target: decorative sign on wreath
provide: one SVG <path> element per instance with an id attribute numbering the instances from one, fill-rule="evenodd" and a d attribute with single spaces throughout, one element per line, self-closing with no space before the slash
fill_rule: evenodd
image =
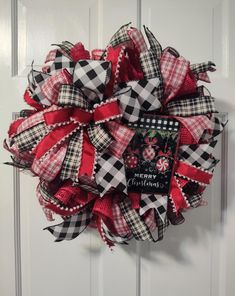
<path id="1" fill-rule="evenodd" d="M 207 71 L 215 72 L 215 65 L 211 62 L 192 64 L 171 47 L 163 49 L 149 29 L 144 27 L 150 47 L 147 46 L 141 31 L 127 24 L 121 27 L 111 39 L 105 50 L 93 50 L 90 54 L 80 42 L 74 45 L 67 41 L 63 42 L 49 52 L 41 72 L 32 69 L 28 76 L 29 85 L 24 94 L 24 99 L 31 109 L 21 111 L 20 116 L 10 126 L 7 139 L 3 145 L 13 155 L 11 164 L 21 169 L 30 171 L 40 179 L 36 190 L 39 201 L 49 221 L 53 221 L 53 214 L 59 214 L 63 220 L 60 224 L 46 227 L 58 241 L 75 239 L 88 226 L 97 228 L 104 242 L 111 247 L 116 243 L 125 244 L 131 239 L 157 241 L 162 239 L 169 222 L 174 225 L 181 224 L 184 220 L 181 211 L 191 207 L 197 207 L 204 203 L 202 195 L 206 187 L 210 183 L 217 160 L 213 155 L 216 142 L 215 137 L 221 133 L 225 124 L 216 113 L 214 99 L 203 85 L 198 85 L 198 81 L 210 82 Z"/>

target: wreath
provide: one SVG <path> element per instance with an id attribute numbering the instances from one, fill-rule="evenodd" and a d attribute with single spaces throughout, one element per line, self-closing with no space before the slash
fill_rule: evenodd
<path id="1" fill-rule="evenodd" d="M 171 47 L 163 49 L 150 30 L 144 26 L 148 47 L 141 31 L 127 24 L 121 27 L 113 36 L 104 50 L 87 51 L 81 43 L 73 44 L 67 41 L 61 43 L 48 53 L 42 71 L 36 71 L 33 67 L 28 75 L 28 85 L 23 98 L 32 109 L 20 111 L 18 118 L 11 123 L 8 133 L 8 139 L 4 141 L 4 147 L 13 155 L 11 165 L 30 172 L 40 178 L 36 191 L 37 197 L 48 220 L 53 222 L 55 214 L 62 216 L 62 222 L 45 228 L 52 233 L 57 241 L 74 239 L 89 226 L 97 229 L 103 241 L 110 247 L 117 243 L 126 244 L 132 238 L 142 241 L 147 240 L 155 242 L 162 240 L 166 229 L 170 223 L 177 226 L 185 221 L 181 211 L 190 208 L 195 208 L 205 203 L 202 196 L 206 186 L 210 183 L 214 169 L 218 161 L 213 155 L 216 142 L 215 137 L 221 133 L 226 123 L 216 114 L 214 99 L 203 85 L 198 85 L 199 81 L 210 82 L 207 72 L 215 72 L 215 64 L 211 62 L 192 64 Z"/>

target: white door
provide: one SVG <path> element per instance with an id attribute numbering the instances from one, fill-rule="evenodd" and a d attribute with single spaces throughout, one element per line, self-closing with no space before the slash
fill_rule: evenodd
<path id="1" fill-rule="evenodd" d="M 20 191 L 15 193 L 15 197 L 20 197 L 20 218 L 14 210 L 13 185 L 17 185 L 17 177 L 13 180 L 12 168 L 1 165 L 1 183 L 0 232 L 1 236 L 0 253 L 0 295 L 7 296 L 71 295 L 100 296 L 115 296 L 119 295 L 138 296 L 170 295 L 183 296 L 233 296 L 235 288 L 233 278 L 235 256 L 233 250 L 235 243 L 232 215 L 235 211 L 232 201 L 234 179 L 235 161 L 232 155 L 235 144 L 234 127 L 235 104 L 233 98 L 232 86 L 235 81 L 235 59 L 233 54 L 235 46 L 233 29 L 235 25 L 233 17 L 235 10 L 235 2 L 231 0 L 138 0 L 120 1 L 110 0 L 58 0 L 42 1 L 22 0 L 0 0 L 1 5 L 0 14 L 0 92 L 1 96 L 0 105 L 1 143 L 5 137 L 13 112 L 25 108 L 22 95 L 27 84 L 26 74 L 33 59 L 35 66 L 41 65 L 51 43 L 57 43 L 63 40 L 81 41 L 90 49 L 103 47 L 112 35 L 121 25 L 132 21 L 133 26 L 145 24 L 152 30 L 163 46 L 172 45 L 184 56 L 195 62 L 212 60 L 217 64 L 218 70 L 212 77 L 213 84 L 209 88 L 217 98 L 219 111 L 229 111 L 229 141 L 228 198 L 227 202 L 229 209 L 225 231 L 221 231 L 222 210 L 226 202 L 226 184 L 222 182 L 226 169 L 223 165 L 217 169 L 212 186 L 207 191 L 209 205 L 185 214 L 186 221 L 184 225 L 169 228 L 162 243 L 155 244 L 131 242 L 128 247 L 118 247 L 112 252 L 103 244 L 95 233 L 87 231 L 78 238 L 70 242 L 54 243 L 51 234 L 41 230 L 48 225 L 35 196 L 36 180 L 24 174 L 20 176 Z M 9 154 L 1 149 L 0 158 L 1 163 L 9 159 Z M 218 155 L 226 161 L 226 146 L 221 156 L 221 147 L 218 147 Z M 20 245 L 16 242 L 20 237 Z"/>

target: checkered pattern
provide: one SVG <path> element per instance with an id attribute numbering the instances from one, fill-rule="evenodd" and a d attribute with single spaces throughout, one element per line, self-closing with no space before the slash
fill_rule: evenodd
<path id="1" fill-rule="evenodd" d="M 80 89 L 70 84 L 63 84 L 65 85 L 61 85 L 59 92 L 57 104 L 61 106 L 69 106 L 78 107 L 84 109 L 89 109 L 89 104 L 84 97 L 84 95 Z"/>
<path id="2" fill-rule="evenodd" d="M 164 234 L 166 230 L 169 225 L 169 223 L 166 215 L 166 220 L 164 220 L 164 223 L 158 213 L 157 214 L 156 216 L 157 220 L 158 233 L 158 237 L 157 241 L 159 241 L 163 239 L 164 235 Z"/>
<path id="3" fill-rule="evenodd" d="M 139 120 L 141 112 L 141 108 L 140 104 L 138 100 L 133 94 L 131 89 L 128 90 L 128 91 L 120 95 L 116 96 L 118 99 L 120 103 L 120 105 L 119 105 L 122 112 L 123 117 L 122 118 L 124 122 L 135 122 Z"/>
<path id="4" fill-rule="evenodd" d="M 78 172 L 80 165 L 82 146 L 83 133 L 84 132 L 78 131 L 71 137 L 69 142 L 67 151 L 62 166 L 60 177 L 63 180 L 70 179 L 74 181 L 77 181 L 78 177 Z"/>
<path id="5" fill-rule="evenodd" d="M 130 38 L 133 42 L 135 46 L 139 53 L 147 51 L 148 49 L 143 36 L 140 30 L 139 30 L 135 28 L 131 28 L 127 30 L 127 32 Z"/>
<path id="6" fill-rule="evenodd" d="M 52 76 L 53 75 L 58 71 L 62 69 L 67 69 L 67 70 L 72 76 L 75 65 L 75 63 L 61 52 L 60 50 L 57 50 L 55 58 L 53 63 L 49 68 L 49 72 Z"/>
<path id="7" fill-rule="evenodd" d="M 47 79 L 43 85 L 42 86 L 42 91 L 45 96 L 51 103 L 52 104 L 56 104 L 57 102 L 58 96 L 60 91 L 61 85 L 66 84 L 71 84 L 72 82 L 72 76 L 68 73 L 66 69 L 62 69 L 62 70 L 57 71 L 54 75 Z"/>
<path id="8" fill-rule="evenodd" d="M 63 54 L 68 56 L 69 57 L 70 57 L 70 53 L 71 49 L 75 46 L 73 44 L 68 41 L 63 41 L 62 44 L 51 44 L 59 47 L 60 47 L 60 49 Z"/>
<path id="9" fill-rule="evenodd" d="M 116 46 L 129 40 L 130 38 L 128 34 L 127 30 L 129 27 L 130 23 L 129 23 L 127 24 L 126 24 L 121 27 L 120 28 L 112 37 L 109 43 L 112 47 L 116 47 Z"/>
<path id="10" fill-rule="evenodd" d="M 227 121 L 223 120 L 224 119 L 216 116 L 215 116 L 211 118 L 211 124 L 212 124 L 211 128 L 206 129 L 203 134 L 200 140 L 204 141 L 208 141 L 216 137 L 222 132 L 224 128 L 227 123 Z"/>
<path id="11" fill-rule="evenodd" d="M 148 28 L 144 26 L 145 33 L 148 39 L 150 46 L 151 50 L 156 54 L 157 59 L 161 59 L 160 58 L 162 54 L 162 49 L 161 45 L 157 40 L 153 34 L 149 29 L 150 28 Z"/>
<path id="12" fill-rule="evenodd" d="M 131 239 L 131 236 L 126 236 L 122 237 L 118 235 L 112 233 L 105 224 L 106 223 L 102 223 L 102 230 L 105 236 L 109 241 L 120 244 L 128 244 L 125 242 Z"/>
<path id="13" fill-rule="evenodd" d="M 170 101 L 171 99 L 175 97 L 178 92 L 183 84 L 189 69 L 189 61 L 186 60 L 182 57 L 178 57 L 174 54 L 173 53 L 174 49 L 168 48 L 164 50 L 160 60 L 160 64 L 162 76 L 163 78 L 165 97 L 166 102 Z"/>
<path id="14" fill-rule="evenodd" d="M 156 54 L 151 50 L 149 50 L 149 51 L 141 53 L 140 56 L 140 60 L 142 68 L 145 78 L 150 79 L 156 77 L 158 77 L 160 81 L 159 85 L 158 85 L 153 93 L 156 98 L 161 101 L 163 98 L 164 92 L 163 81 L 160 69 L 159 63 L 157 59 Z"/>
<path id="15" fill-rule="evenodd" d="M 44 119 L 43 115 L 44 111 L 40 111 L 36 113 L 22 121 L 20 125 L 18 126 L 17 131 L 18 134 L 38 124 L 43 122 L 44 120 Z"/>
<path id="16" fill-rule="evenodd" d="M 42 178 L 43 180 L 50 181 L 54 180 L 55 178 L 58 174 L 61 168 L 63 161 L 65 157 L 67 148 L 64 146 L 60 147 L 55 148 L 43 157 L 43 159 L 34 159 L 32 166 L 32 168 L 33 172 Z"/>
<path id="17" fill-rule="evenodd" d="M 102 196 L 107 192 L 113 187 L 118 191 L 127 194 L 127 189 L 125 173 L 123 159 L 119 159 L 107 153 L 105 153 L 101 155 L 97 165 L 96 172 L 96 179 L 97 187 L 100 193 L 100 196 Z"/>
<path id="18" fill-rule="evenodd" d="M 119 236 L 123 237 L 127 236 L 131 236 L 131 232 L 130 229 L 127 224 L 122 214 L 118 203 L 116 202 L 114 202 L 112 208 L 113 218 L 113 222 L 115 229 L 117 232 Z"/>
<path id="19" fill-rule="evenodd" d="M 105 86 L 108 82 L 110 78 L 111 72 L 111 63 L 107 61 L 87 60 L 81 60 L 77 62 L 77 63 L 74 70 L 73 81 L 75 86 L 81 88 L 87 88 L 91 90 L 92 90 L 98 94 L 103 94 L 104 90 L 105 90 Z"/>
<path id="20" fill-rule="evenodd" d="M 61 223 L 53 226 L 50 226 L 46 228 L 45 229 L 52 233 L 55 237 L 56 239 L 55 241 L 57 242 L 65 240 L 71 240 L 75 238 L 86 229 L 91 220 L 92 216 L 90 209 L 85 209 L 85 210 L 77 214 L 70 217 Z"/>
<path id="21" fill-rule="evenodd" d="M 187 199 L 189 202 L 191 207 L 195 208 L 199 206 L 200 206 L 202 198 L 202 195 L 200 194 L 196 194 L 198 195 L 188 196 L 187 195 Z"/>
<path id="22" fill-rule="evenodd" d="M 217 141 L 214 141 L 206 144 L 202 144 L 196 145 L 198 144 L 188 145 L 183 145 L 179 147 L 179 158 L 180 160 L 184 160 L 197 167 L 201 167 L 205 169 L 211 169 L 216 164 L 216 160 L 215 159 L 212 155 L 214 151 L 214 147 L 216 146 Z"/>
<path id="23" fill-rule="evenodd" d="M 140 54 L 140 59 L 141 65 L 145 78 L 150 79 L 156 77 L 161 77 L 160 69 L 158 63 L 156 55 L 153 51 L 149 50 L 150 51 L 142 52 Z"/>
<path id="24" fill-rule="evenodd" d="M 13 143 L 16 144 L 18 147 L 20 152 L 29 151 L 46 135 L 47 131 L 46 127 L 44 123 L 40 123 L 40 124 L 34 126 L 18 134 L 11 139 L 12 145 Z"/>
<path id="25" fill-rule="evenodd" d="M 207 63 L 203 62 L 204 63 L 199 63 L 190 65 L 190 67 L 193 73 L 197 74 L 202 73 L 209 71 L 214 72 L 212 71 L 216 71 L 215 66 L 215 64 L 213 62 L 209 61 Z"/>
<path id="26" fill-rule="evenodd" d="M 138 240 L 144 241 L 146 240 L 153 241 L 152 235 L 151 234 L 148 228 L 137 212 L 136 210 L 131 208 L 131 205 L 129 200 L 124 200 L 120 202 L 120 208 L 123 215 L 128 225 L 131 230 L 134 237 Z"/>
<path id="27" fill-rule="evenodd" d="M 187 98 L 180 100 L 170 102 L 167 106 L 167 110 L 170 115 L 181 116 L 185 117 L 188 116 L 200 115 L 202 114 L 215 113 L 216 111 L 214 102 L 214 98 L 213 98 L 209 96 L 203 96 L 205 97 L 200 97 L 187 99 Z"/>
<path id="28" fill-rule="evenodd" d="M 43 105 L 49 106 L 50 104 L 50 103 L 42 92 L 41 88 L 42 86 L 49 77 L 50 79 L 50 75 L 47 74 L 42 72 L 37 71 L 32 69 L 29 73 L 28 76 L 28 86 L 30 90 L 32 95 L 31 94 L 32 99 L 42 104 Z"/>
<path id="29" fill-rule="evenodd" d="M 149 79 L 144 79 L 137 81 L 131 81 L 127 83 L 127 85 L 132 87 L 132 92 L 131 96 L 134 97 L 138 98 L 138 100 L 140 104 L 143 111 L 153 111 L 160 108 L 161 104 L 157 98 L 155 97 L 153 93 L 160 82 L 159 78 L 153 78 Z"/>
<path id="30" fill-rule="evenodd" d="M 199 116 L 186 117 L 186 118 L 181 117 L 177 117 L 177 118 L 184 126 L 190 133 L 196 142 L 198 142 L 202 135 L 205 130 L 211 128 L 211 121 L 208 117 L 203 115 L 199 115 Z"/>
<path id="31" fill-rule="evenodd" d="M 165 118 L 160 116 L 152 117 L 144 116 L 146 117 L 142 117 L 138 123 L 132 124 L 132 126 L 137 127 L 144 128 L 148 128 L 166 131 L 178 131 L 180 126 L 178 121 L 172 118 Z"/>
<path id="32" fill-rule="evenodd" d="M 163 223 L 165 223 L 166 214 L 167 210 L 168 198 L 167 196 L 163 196 L 154 194 L 141 194 L 140 207 L 140 208 L 139 212 L 141 216 L 145 214 L 145 212 L 151 209 L 155 209 L 157 212 Z"/>
<path id="33" fill-rule="evenodd" d="M 112 138 L 106 131 L 103 124 L 95 125 L 90 124 L 87 130 L 90 140 L 94 147 L 100 152 L 102 152 L 107 149 L 113 140 Z"/>
<path id="34" fill-rule="evenodd" d="M 107 122 L 106 125 L 108 129 L 109 132 L 114 139 L 114 140 L 111 144 L 108 149 L 112 155 L 118 158 L 121 158 L 125 150 L 135 133 L 134 131 L 127 127 L 119 123 L 114 121 L 109 121 L 111 122 Z"/>

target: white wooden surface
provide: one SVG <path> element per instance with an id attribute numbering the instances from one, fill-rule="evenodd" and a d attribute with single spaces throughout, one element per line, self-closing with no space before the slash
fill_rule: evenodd
<path id="1" fill-rule="evenodd" d="M 235 245 L 234 230 L 234 215 L 233 190 L 235 164 L 233 154 L 234 149 L 235 107 L 232 88 L 235 81 L 235 59 L 233 53 L 235 49 L 234 34 L 232 30 L 235 25 L 233 17 L 235 10 L 234 0 L 156 0 L 118 0 L 73 0 L 69 1 L 59 0 L 42 1 L 16 0 L 9 1 L 0 0 L 1 5 L 0 14 L 0 90 L 1 98 L 0 102 L 1 142 L 5 136 L 13 112 L 26 107 L 21 97 L 27 84 L 25 75 L 33 59 L 35 65 L 40 65 L 51 44 L 67 39 L 73 42 L 82 41 L 88 48 L 103 47 L 111 36 L 121 25 L 130 21 L 135 25 L 142 23 L 150 27 L 163 46 L 169 45 L 174 46 L 186 57 L 195 62 L 213 60 L 218 66 L 218 71 L 212 75 L 213 84 L 209 87 L 218 100 L 218 106 L 221 111 L 229 110 L 229 157 L 228 216 L 222 239 L 220 235 L 221 203 L 221 171 L 218 167 L 212 186 L 207 191 L 209 206 L 200 208 L 185 214 L 186 224 L 176 227 L 172 226 L 168 229 L 164 241 L 158 244 L 137 244 L 133 241 L 129 247 L 118 247 L 111 253 L 100 241 L 95 233 L 86 232 L 80 238 L 70 242 L 54 243 L 51 234 L 41 230 L 47 223 L 35 197 L 35 186 L 37 181 L 26 175 L 21 175 L 21 210 L 21 252 L 22 274 L 22 296 L 60 295 L 111 296 L 121 295 L 136 296 L 170 295 L 189 296 L 230 296 L 234 295 L 234 282 L 233 278 L 235 256 L 233 250 Z M 0 165 L 1 179 L 0 233 L 1 237 L 0 252 L 0 295 L 9 296 L 17 295 L 15 289 L 13 202 L 13 189 L 12 168 Z M 0 164 L 9 159 L 9 154 L 1 149 L 0 156 Z M 11 43 L 13 47 L 11 56 Z"/>

